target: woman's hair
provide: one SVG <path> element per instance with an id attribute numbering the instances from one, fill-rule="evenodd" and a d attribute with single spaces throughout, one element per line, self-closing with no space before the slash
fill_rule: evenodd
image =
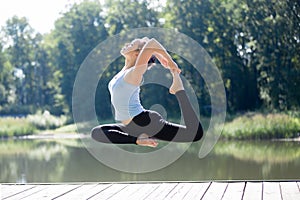
<path id="1" fill-rule="evenodd" d="M 150 39 L 146 37 L 142 38 L 137 38 L 131 41 L 131 43 L 126 43 L 125 46 L 129 44 L 131 44 L 135 41 L 139 40 L 141 42 L 136 46 L 132 46 L 131 48 L 124 51 L 123 50 L 123 49 L 120 51 L 122 55 L 123 55 L 128 52 L 131 51 L 141 51 L 144 46 Z M 155 65 L 156 65 L 157 61 L 157 58 L 155 56 L 151 56 L 151 57 L 148 62 L 148 69 L 149 69 Z"/>
<path id="2" fill-rule="evenodd" d="M 148 62 L 148 69 L 149 69 L 154 66 L 156 65 L 157 58 L 155 56 L 151 56 L 151 57 Z"/>

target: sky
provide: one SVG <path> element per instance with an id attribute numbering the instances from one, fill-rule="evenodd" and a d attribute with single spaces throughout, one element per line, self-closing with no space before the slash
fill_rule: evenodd
<path id="1" fill-rule="evenodd" d="M 54 21 L 60 17 L 60 13 L 66 9 L 66 5 L 72 3 L 81 1 L 79 0 L 2 0 L 0 4 L 0 27 L 5 26 L 7 20 L 15 15 L 19 17 L 25 17 L 28 19 L 29 23 L 33 29 L 42 34 L 47 33 L 54 28 Z"/>
<path id="2" fill-rule="evenodd" d="M 54 24 L 55 20 L 61 16 L 60 13 L 66 10 L 66 6 L 74 3 L 84 1 L 82 0 L 2 0 L 0 4 L 0 27 L 5 26 L 7 20 L 11 18 L 15 15 L 19 17 L 26 17 L 29 23 L 34 30 L 42 34 L 51 32 L 49 31 L 54 28 Z M 157 6 L 157 4 L 165 5 L 166 0 L 161 0 L 157 1 L 149 1 L 154 5 L 152 6 Z M 103 0 L 98 0 L 102 3 L 103 3 Z"/>

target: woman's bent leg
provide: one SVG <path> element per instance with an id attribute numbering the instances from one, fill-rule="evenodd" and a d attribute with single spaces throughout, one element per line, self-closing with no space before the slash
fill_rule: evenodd
<path id="1" fill-rule="evenodd" d="M 161 115 L 155 111 L 147 110 L 135 117 L 133 119 L 131 123 L 124 127 L 124 130 L 134 136 L 138 137 L 141 133 L 145 133 L 151 138 L 168 141 L 181 142 L 188 142 L 197 141 L 201 139 L 203 135 L 203 132 L 201 124 L 198 119 L 196 115 L 194 116 L 189 116 L 192 114 L 187 111 L 190 109 L 186 109 L 184 113 L 190 115 L 184 116 L 185 120 L 186 126 L 181 125 L 169 122 L 163 119 Z M 184 97 L 179 97 L 180 101 L 182 98 L 182 104 L 186 104 L 185 103 Z"/>
<path id="2" fill-rule="evenodd" d="M 175 94 L 179 103 L 183 117 L 185 124 L 186 128 L 184 129 L 185 131 L 184 135 L 185 134 L 191 134 L 195 136 L 194 141 L 196 141 L 200 140 L 203 136 L 203 129 L 202 125 L 195 112 L 184 90 L 180 90 L 182 91 L 179 91 Z"/>
<path id="3" fill-rule="evenodd" d="M 92 131 L 91 135 L 93 139 L 99 142 L 106 143 L 125 144 L 136 144 L 137 137 L 132 136 L 128 134 L 122 130 L 123 125 L 121 124 L 107 124 L 105 125 L 101 125 L 96 127 L 92 129 Z"/>
<path id="4" fill-rule="evenodd" d="M 173 78 L 173 82 L 170 88 L 170 93 L 175 94 L 179 104 L 184 121 L 185 126 L 180 125 L 168 122 L 163 119 L 159 120 L 158 124 L 163 124 L 163 128 L 153 137 L 163 140 L 178 142 L 189 142 L 196 141 L 200 140 L 203 136 L 203 129 L 201 124 L 184 90 L 182 82 L 178 73 L 173 71 L 172 72 Z"/>
<path id="5" fill-rule="evenodd" d="M 203 136 L 203 129 L 201 124 L 191 105 L 187 96 L 184 90 L 180 90 L 182 91 L 179 91 L 175 94 L 178 100 L 184 120 L 185 126 L 169 122 L 163 119 L 159 120 L 157 126 L 158 126 L 162 127 L 160 131 L 156 134 L 153 137 L 161 140 L 179 142 L 192 142 L 199 141 Z"/>
<path id="6" fill-rule="evenodd" d="M 187 96 L 182 83 L 179 73 L 171 70 L 173 78 L 173 82 L 170 88 L 170 93 L 175 95 L 179 104 L 182 116 L 184 120 L 185 126 L 180 125 L 171 123 L 164 120 L 160 120 L 160 123 L 163 123 L 164 125 L 160 132 L 155 137 L 170 141 L 187 142 L 196 141 L 200 140 L 203 136 L 203 129 L 201 123 L 198 118 Z"/>

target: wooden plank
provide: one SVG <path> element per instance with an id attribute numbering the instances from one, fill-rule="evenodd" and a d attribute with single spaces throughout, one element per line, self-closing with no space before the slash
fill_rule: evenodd
<path id="1" fill-rule="evenodd" d="M 226 182 L 212 182 L 212 183 L 209 187 L 207 191 L 205 193 L 203 198 L 202 198 L 203 200 L 222 199 L 223 196 L 226 189 L 228 185 L 228 183 Z"/>
<path id="2" fill-rule="evenodd" d="M 209 182 L 204 182 L 202 183 L 192 183 L 192 187 L 188 193 L 184 196 L 183 200 L 197 199 L 201 199 L 204 195 L 204 194 L 207 190 L 211 183 Z"/>
<path id="3" fill-rule="evenodd" d="M 246 182 L 246 183 L 243 196 L 243 200 L 257 200 L 262 199 L 262 182 Z"/>
<path id="4" fill-rule="evenodd" d="M 28 196 L 25 198 L 23 199 L 31 200 L 52 199 L 59 197 L 80 186 L 78 185 L 63 185 L 57 184 L 59 185 L 44 185 L 49 187 L 46 188 L 46 189 Z"/>
<path id="5" fill-rule="evenodd" d="M 146 185 L 148 184 L 138 184 L 134 183 L 132 184 L 128 184 L 127 187 L 122 190 L 111 197 L 110 196 L 110 200 L 114 200 L 127 199 L 132 199 L 132 196 L 136 195 L 135 194 L 140 192 L 139 190 Z"/>
<path id="6" fill-rule="evenodd" d="M 111 186 L 106 188 L 106 189 L 98 191 L 99 192 L 87 199 L 98 199 L 96 200 L 101 199 L 108 199 L 112 197 L 114 195 L 121 191 L 128 186 L 128 184 L 122 183 L 115 183 L 117 184 L 112 184 Z"/>
<path id="7" fill-rule="evenodd" d="M 192 184 L 190 183 L 178 183 L 174 189 L 169 193 L 167 195 L 164 199 L 183 199 L 191 189 L 192 188 Z"/>
<path id="8" fill-rule="evenodd" d="M 222 200 L 240 200 L 242 199 L 245 186 L 245 182 L 231 182 L 233 183 L 228 183 L 228 185 L 223 197 L 222 196 Z"/>
<path id="9" fill-rule="evenodd" d="M 247 200 L 252 199 L 261 199 L 266 200 L 270 199 L 275 200 L 277 199 L 288 200 L 300 199 L 300 182 L 290 182 L 285 182 L 211 182 L 203 182 L 191 183 L 183 182 L 179 183 L 175 182 L 167 183 L 117 183 L 113 184 L 109 183 L 100 184 L 96 183 L 82 184 L 69 184 L 63 185 L 57 184 L 23 185 L 25 184 L 15 185 L 5 184 L 0 185 L 0 197 L 7 200 L 22 199 L 38 200 L 43 199 L 108 199 L 112 200 L 117 199 L 153 199 L 157 200 L 162 199 L 214 199 L 230 200 L 239 199 Z"/>
<path id="10" fill-rule="evenodd" d="M 146 183 L 148 184 L 143 184 L 143 185 L 139 190 L 139 192 L 137 192 L 133 194 L 132 194 L 130 198 L 132 199 L 136 199 L 140 200 L 144 199 L 148 196 L 160 186 L 160 183 Z"/>
<path id="11" fill-rule="evenodd" d="M 111 186 L 113 184 L 84 184 L 79 187 L 67 193 L 66 194 L 59 197 L 57 199 L 61 200 L 68 199 L 87 199 L 93 196 Z"/>
<path id="12" fill-rule="evenodd" d="M 263 182 L 263 200 L 281 200 L 281 195 L 279 182 Z"/>
<path id="13" fill-rule="evenodd" d="M 1 200 L 3 196 L 2 193 L 2 184 L 0 184 L 0 198 Z"/>
<path id="14" fill-rule="evenodd" d="M 177 183 L 162 183 L 156 188 L 157 189 L 153 191 L 150 195 L 145 198 L 145 200 L 151 200 L 155 199 L 156 200 L 163 199 L 179 184 Z"/>
<path id="15" fill-rule="evenodd" d="M 13 196 L 23 192 L 25 191 L 33 188 L 37 186 L 33 185 L 2 185 L 1 188 L 1 192 L 2 194 L 1 199 L 6 199 Z"/>
<path id="16" fill-rule="evenodd" d="M 295 200 L 299 200 L 300 198 L 300 193 L 299 188 L 297 184 L 297 182 L 280 182 L 280 185 L 282 197 L 283 200 L 291 200 L 289 199 Z"/>
<path id="17" fill-rule="evenodd" d="M 41 192 L 47 188 L 48 187 L 50 186 L 42 185 L 38 185 L 32 188 L 22 192 L 10 197 L 10 198 L 7 199 L 12 200 L 16 200 L 25 198 L 39 192 Z"/>

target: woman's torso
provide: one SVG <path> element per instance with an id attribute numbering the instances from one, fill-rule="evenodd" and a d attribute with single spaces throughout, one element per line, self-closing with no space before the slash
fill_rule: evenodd
<path id="1" fill-rule="evenodd" d="M 139 93 L 140 93 L 140 86 L 137 86 L 129 83 L 124 80 L 125 75 L 130 72 L 133 68 L 128 68 L 130 69 L 122 70 L 116 75 L 115 75 L 113 79 L 109 82 L 108 87 L 111 97 L 111 102 L 114 108 L 115 119 L 122 122 L 126 124 L 130 122 L 133 117 L 141 113 L 144 109 L 142 105 L 141 105 Z"/>

